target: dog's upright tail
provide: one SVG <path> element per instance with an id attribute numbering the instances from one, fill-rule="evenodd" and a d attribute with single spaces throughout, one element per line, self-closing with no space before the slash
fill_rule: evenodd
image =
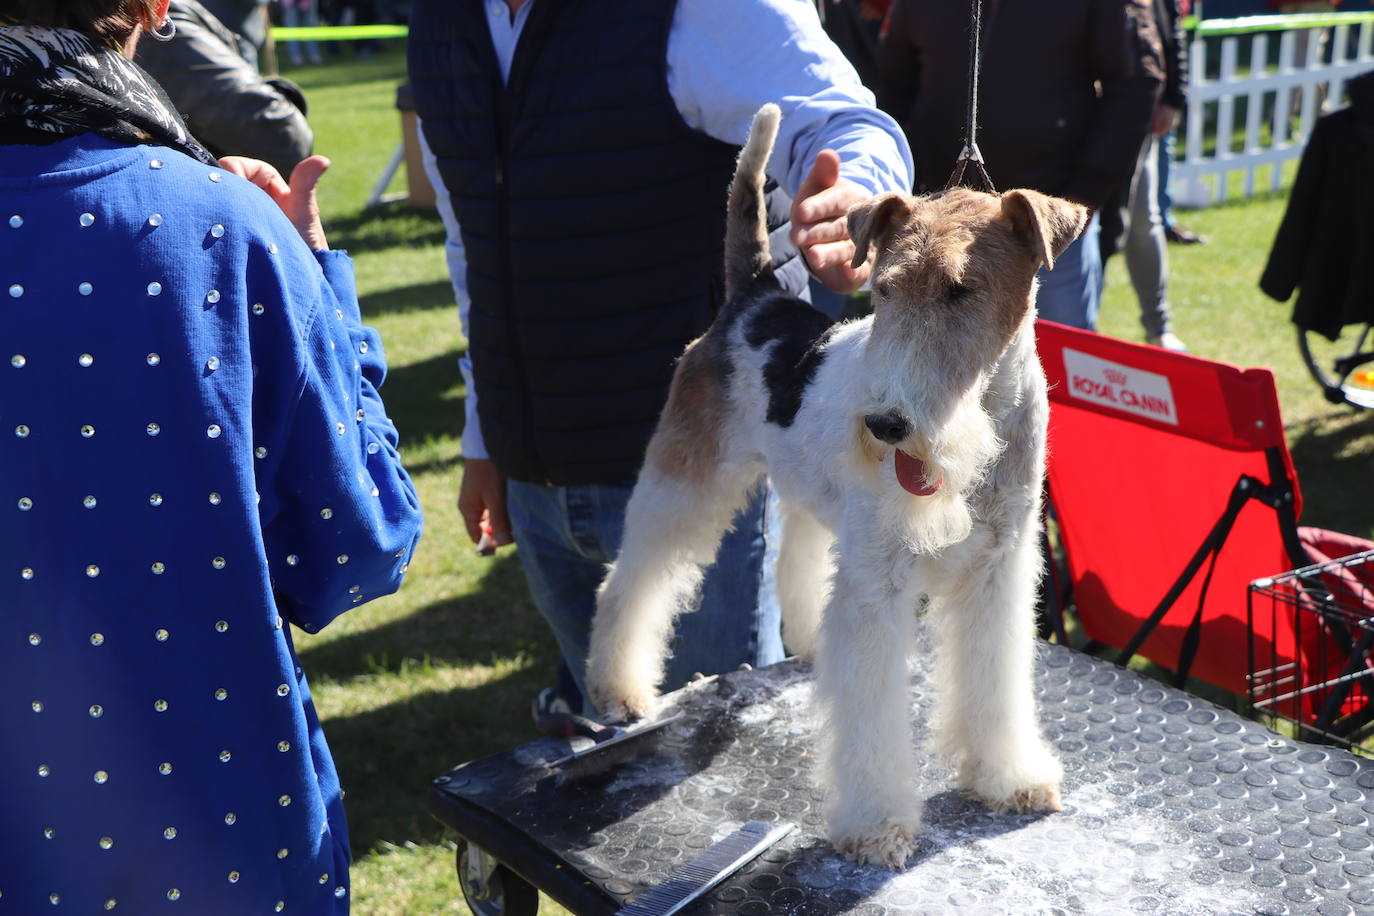
<path id="1" fill-rule="evenodd" d="M 764 192 L 766 164 L 771 154 L 780 121 L 780 109 L 776 104 L 767 103 L 755 114 L 746 144 L 740 154 L 730 188 L 725 239 L 725 290 L 727 303 L 736 301 L 755 279 L 769 271 L 771 262 Z"/>

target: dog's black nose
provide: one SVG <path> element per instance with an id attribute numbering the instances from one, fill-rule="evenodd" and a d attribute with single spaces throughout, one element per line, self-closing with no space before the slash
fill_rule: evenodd
<path id="1" fill-rule="evenodd" d="M 864 421 L 867 428 L 878 440 L 890 444 L 895 444 L 906 438 L 910 430 L 908 422 L 899 415 L 892 413 L 872 414 L 865 416 Z"/>

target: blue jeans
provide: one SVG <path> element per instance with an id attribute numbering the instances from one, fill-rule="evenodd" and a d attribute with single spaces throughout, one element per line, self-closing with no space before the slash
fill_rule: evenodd
<path id="1" fill-rule="evenodd" d="M 559 692 L 577 709 L 577 701 L 586 696 L 584 673 L 597 589 L 620 547 L 631 483 L 558 487 L 511 480 L 508 484 L 507 503 L 520 558 L 535 603 L 553 631 L 566 665 L 560 679 L 570 676 L 582 698 L 570 696 L 568 687 L 561 684 Z M 668 691 L 684 685 L 694 673 L 713 674 L 733 670 L 746 663 L 756 666 L 771 664 L 783 658 L 779 609 L 773 589 L 764 587 L 766 488 L 760 488 L 724 536 L 714 564 L 705 571 L 698 609 L 678 616 L 662 689 Z M 595 714 L 588 701 L 582 700 L 584 713 Z"/>
<path id="2" fill-rule="evenodd" d="M 1081 329 L 1096 330 L 1103 284 L 1103 269 L 1100 255 L 1098 214 L 1094 213 L 1084 231 L 1056 260 L 1053 270 L 1040 269 L 1037 307 L 1039 317 Z"/>

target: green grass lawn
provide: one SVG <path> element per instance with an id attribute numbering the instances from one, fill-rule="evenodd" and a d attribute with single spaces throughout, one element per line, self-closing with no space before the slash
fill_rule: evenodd
<path id="1" fill-rule="evenodd" d="M 393 94 L 405 72 L 399 47 L 364 62 L 343 55 L 324 67 L 288 70 L 307 90 L 318 150 L 336 163 L 322 184 L 321 197 L 330 243 L 353 252 L 364 316 L 383 334 L 391 370 L 383 394 L 402 435 L 402 449 L 426 510 L 426 535 L 400 594 L 353 610 L 319 636 L 296 635 L 346 791 L 354 855 L 354 912 L 374 916 L 466 913 L 453 871 L 452 839 L 423 808 L 428 781 L 451 765 L 533 739 L 527 705 L 537 689 L 551 682 L 556 653 L 546 628 L 532 606 L 513 552 L 485 560 L 474 555 L 454 506 L 461 467 L 462 382 L 455 363 L 463 348 L 444 263 L 442 227 L 437 215 L 396 204 L 365 212 L 363 204 L 401 138 Z M 1256 283 L 1285 202 L 1279 195 L 1182 214 L 1185 224 L 1212 237 L 1211 245 L 1170 249 L 1177 331 L 1197 355 L 1244 365 L 1273 367 L 1307 503 L 1304 522 L 1374 538 L 1374 410 L 1362 414 L 1328 405 L 1302 369 L 1286 307 L 1262 297 Z M 1101 330 L 1132 340 L 1141 336 L 1132 293 L 1118 257 L 1111 267 Z M 543 913 L 563 912 L 546 900 Z"/>

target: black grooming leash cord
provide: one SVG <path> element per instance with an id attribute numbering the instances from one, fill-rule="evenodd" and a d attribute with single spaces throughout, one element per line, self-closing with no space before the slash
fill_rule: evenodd
<path id="1" fill-rule="evenodd" d="M 982 0 L 971 0 L 971 16 L 967 111 L 962 151 L 946 187 L 948 189 L 963 185 L 995 194 L 995 188 L 987 171 L 976 140 L 977 128 L 979 76 L 981 57 Z"/>

